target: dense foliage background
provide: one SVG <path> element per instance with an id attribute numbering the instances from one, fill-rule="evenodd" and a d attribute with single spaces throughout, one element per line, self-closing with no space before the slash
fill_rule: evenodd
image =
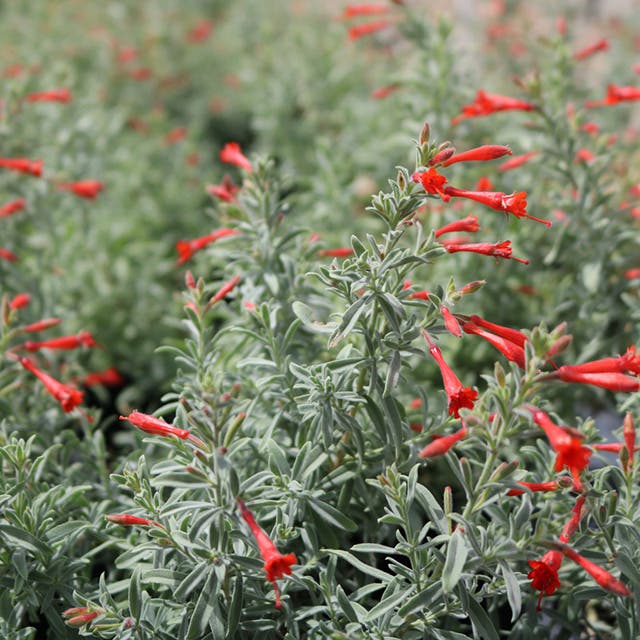
<path id="1" fill-rule="evenodd" d="M 421 0 L 363 3 L 268 0 L 0 2 L 0 637 L 15 640 L 78 638 L 484 638 L 636 638 L 640 633 L 640 466 L 634 453 L 638 403 L 640 160 L 640 14 L 624 3 L 490 1 L 439 7 Z M 535 569 L 542 557 L 553 578 L 544 583 Z M 508 196 L 526 191 L 526 215 Z M 470 162 L 452 155 L 485 146 Z M 519 493 L 523 482 L 553 484 Z M 464 219 L 454 236 L 443 226 Z"/>

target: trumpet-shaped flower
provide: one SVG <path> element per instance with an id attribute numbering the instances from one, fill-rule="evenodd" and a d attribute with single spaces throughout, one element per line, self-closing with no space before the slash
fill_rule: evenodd
<path id="1" fill-rule="evenodd" d="M 479 393 L 474 389 L 464 386 L 444 359 L 440 349 L 432 340 L 427 332 L 423 330 L 423 336 L 426 340 L 429 346 L 429 351 L 431 355 L 436 361 L 439 366 L 444 386 L 448 399 L 449 414 L 458 417 L 460 408 L 467 408 L 472 409 Z"/>
<path id="2" fill-rule="evenodd" d="M 262 528 L 257 523 L 253 515 L 242 500 L 238 499 L 237 502 L 242 516 L 249 527 L 256 541 L 261 556 L 264 562 L 264 569 L 266 573 L 267 580 L 273 584 L 276 600 L 275 607 L 280 609 L 281 603 L 279 590 L 276 580 L 291 574 L 291 566 L 297 563 L 297 557 L 292 553 L 284 555 L 280 553 L 273 542 Z"/>

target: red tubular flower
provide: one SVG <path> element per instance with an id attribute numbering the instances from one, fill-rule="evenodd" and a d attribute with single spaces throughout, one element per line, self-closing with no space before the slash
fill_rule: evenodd
<path id="1" fill-rule="evenodd" d="M 145 81 L 151 78 L 153 74 L 152 70 L 148 67 L 138 67 L 127 72 L 127 75 L 132 79 L 140 82 Z"/>
<path id="2" fill-rule="evenodd" d="M 47 318 L 24 326 L 20 328 L 20 331 L 27 333 L 33 333 L 42 331 L 56 326 L 63 321 L 59 318 Z"/>
<path id="3" fill-rule="evenodd" d="M 594 160 L 596 156 L 592 152 L 585 148 L 581 148 L 576 152 L 574 160 L 576 162 L 583 162 L 588 163 Z"/>
<path id="4" fill-rule="evenodd" d="M 505 172 L 519 167 L 527 163 L 540 152 L 537 151 L 534 151 L 515 156 L 497 166 L 497 169 L 502 172 Z"/>
<path id="5" fill-rule="evenodd" d="M 541 602 L 543 595 L 552 595 L 560 585 L 558 573 L 562 560 L 562 555 L 560 551 L 551 550 L 544 555 L 540 561 L 531 560 L 528 563 L 532 570 L 528 573 L 527 577 L 532 581 L 532 588 L 540 591 L 540 595 L 537 604 L 536 610 L 541 611 Z"/>
<path id="6" fill-rule="evenodd" d="M 595 443 L 591 445 L 596 451 L 602 451 L 612 453 L 620 453 L 623 448 L 625 448 L 624 443 L 618 442 L 612 443 Z"/>
<path id="7" fill-rule="evenodd" d="M 359 4 L 352 4 L 347 6 L 344 10 L 342 17 L 344 19 L 349 19 L 355 17 L 366 15 L 381 15 L 387 13 L 390 8 L 388 5 L 380 3 L 363 3 Z"/>
<path id="8" fill-rule="evenodd" d="M 478 217 L 470 215 L 463 219 L 455 221 L 441 227 L 435 231 L 435 237 L 438 238 L 444 234 L 456 232 L 466 232 L 473 233 L 477 232 L 480 228 L 478 221 Z"/>
<path id="9" fill-rule="evenodd" d="M 429 298 L 429 291 L 427 290 L 420 290 L 422 291 L 413 292 L 409 294 L 408 298 L 411 299 L 415 299 L 428 300 Z"/>
<path id="10" fill-rule="evenodd" d="M 156 522 L 149 519 L 128 514 L 111 514 L 105 516 L 107 520 L 116 524 L 124 526 L 161 526 Z"/>
<path id="11" fill-rule="evenodd" d="M 381 20 L 373 21 L 350 27 L 348 31 L 348 36 L 349 40 L 354 41 L 362 37 L 382 30 L 390 26 L 392 23 L 388 20 L 383 19 Z"/>
<path id="12" fill-rule="evenodd" d="M 354 250 L 350 247 L 339 247 L 339 248 L 319 250 L 316 255 L 320 257 L 336 257 L 341 258 L 348 257 L 354 254 Z"/>
<path id="13" fill-rule="evenodd" d="M 595 386 L 616 392 L 634 392 L 640 390 L 640 382 L 638 379 L 619 372 L 598 372 L 588 373 L 577 371 L 570 365 L 564 365 L 558 369 L 544 376 L 541 380 L 552 379 L 558 379 L 569 383 L 586 384 Z"/>
<path id="14" fill-rule="evenodd" d="M 92 372 L 85 375 L 80 381 L 82 385 L 86 387 L 97 386 L 104 386 L 113 387 L 122 386 L 125 381 L 123 377 L 115 367 L 110 367 L 102 371 Z"/>
<path id="15" fill-rule="evenodd" d="M 470 387 L 464 387 L 461 382 L 443 358 L 441 351 L 433 341 L 427 332 L 423 329 L 422 333 L 429 346 L 429 352 L 436 361 L 440 369 L 444 385 L 445 391 L 448 397 L 449 414 L 457 418 L 459 417 L 459 409 L 466 408 L 472 409 L 478 396 L 478 392 Z"/>
<path id="16" fill-rule="evenodd" d="M 580 130 L 591 135 L 595 135 L 600 132 L 600 128 L 598 124 L 594 122 L 590 121 L 585 123 L 581 125 Z"/>
<path id="17" fill-rule="evenodd" d="M 175 144 L 181 141 L 186 137 L 187 133 L 187 127 L 179 127 L 170 131 L 164 136 L 164 140 L 167 145 Z"/>
<path id="18" fill-rule="evenodd" d="M 253 168 L 247 157 L 243 154 L 239 145 L 237 142 L 228 142 L 220 152 L 219 157 L 222 162 L 235 165 L 244 169 L 248 172 L 252 172 Z"/>
<path id="19" fill-rule="evenodd" d="M 176 243 L 176 248 L 179 254 L 178 265 L 184 264 L 197 252 L 201 250 L 208 245 L 222 238 L 232 236 L 239 235 L 241 232 L 237 230 L 228 228 L 221 228 L 207 235 L 188 241 L 181 240 Z"/>
<path id="20" fill-rule="evenodd" d="M 582 445 L 582 436 L 578 431 L 559 426 L 552 422 L 546 413 L 533 406 L 525 407 L 532 413 L 533 419 L 545 432 L 551 446 L 557 454 L 554 470 L 559 471 L 566 467 L 570 470 L 577 490 L 581 489 L 582 485 L 579 478 L 580 472 L 587 467 L 592 453 L 590 449 Z"/>
<path id="21" fill-rule="evenodd" d="M 452 243 L 445 246 L 448 253 L 463 252 L 470 252 L 499 258 L 510 259 L 520 262 L 524 264 L 529 264 L 528 260 L 517 258 L 512 256 L 511 241 L 504 241 L 502 242 L 493 244 L 489 243 Z"/>
<path id="22" fill-rule="evenodd" d="M 211 184 L 206 186 L 207 193 L 226 202 L 232 202 L 236 201 L 236 193 L 240 190 L 240 186 L 234 184 L 228 175 L 225 175 L 219 185 Z"/>
<path id="23" fill-rule="evenodd" d="M 26 293 L 20 293 L 15 296 L 9 303 L 9 308 L 12 310 L 17 310 L 26 307 L 29 303 L 31 298 L 30 294 Z"/>
<path id="24" fill-rule="evenodd" d="M 630 412 L 626 413 L 623 423 L 623 436 L 627 453 L 627 460 L 625 464 L 625 472 L 633 469 L 635 445 L 636 440 L 635 425 L 633 418 Z"/>
<path id="25" fill-rule="evenodd" d="M 527 218 L 543 224 L 550 227 L 552 222 L 531 216 L 526 212 L 527 202 L 527 192 L 519 192 L 508 194 L 497 192 L 469 191 L 452 187 L 446 187 L 444 190 L 445 194 L 451 197 L 463 197 L 478 202 L 495 210 L 507 213 L 511 213 L 518 218 Z"/>
<path id="26" fill-rule="evenodd" d="M 502 157 L 506 155 L 512 155 L 512 151 L 508 146 L 500 145 L 484 145 L 453 155 L 441 164 L 446 167 L 459 162 L 482 161 L 488 161 Z"/>
<path id="27" fill-rule="evenodd" d="M 484 116 L 497 112 L 509 110 L 517 110 L 530 111 L 536 108 L 532 103 L 502 95 L 486 93 L 485 91 L 479 90 L 476 95 L 473 103 L 463 106 L 461 114 L 452 119 L 451 123 L 454 125 L 463 119 Z"/>
<path id="28" fill-rule="evenodd" d="M 489 177 L 485 176 L 481 176 L 476 183 L 474 191 L 493 191 L 493 184 Z"/>
<path id="29" fill-rule="evenodd" d="M 463 322 L 462 328 L 465 333 L 478 335 L 484 339 L 497 349 L 509 360 L 515 362 L 523 370 L 525 366 L 525 353 L 523 347 L 501 336 L 492 333 L 480 327 L 471 321 Z"/>
<path id="30" fill-rule="evenodd" d="M 4 248 L 0 248 L 0 258 L 9 262 L 17 262 L 18 260 L 18 256 L 14 253 L 9 250 Z"/>
<path id="31" fill-rule="evenodd" d="M 202 19 L 189 30 L 187 34 L 187 39 L 189 43 L 196 44 L 201 43 L 207 40 L 211 35 L 214 25 L 210 20 Z"/>
<path id="32" fill-rule="evenodd" d="M 297 557 L 292 553 L 284 555 L 279 552 L 273 542 L 262 528 L 258 525 L 253 516 L 241 499 L 236 500 L 243 518 L 249 527 L 256 541 L 261 556 L 264 561 L 264 569 L 266 573 L 267 580 L 273 584 L 275 595 L 275 607 L 280 609 L 281 603 L 279 589 L 276 580 L 291 574 L 291 566 L 297 563 Z"/>
<path id="33" fill-rule="evenodd" d="M 25 209 L 26 205 L 24 198 L 18 198 L 3 205 L 0 209 L 0 217 L 7 217 Z"/>
<path id="34" fill-rule="evenodd" d="M 442 190 L 447 181 L 446 177 L 439 174 L 437 170 L 432 167 L 426 171 L 416 174 L 426 193 L 433 195 L 438 195 L 446 202 L 451 198 Z"/>
<path id="35" fill-rule="evenodd" d="M 370 97 L 377 100 L 381 100 L 386 98 L 393 93 L 399 89 L 401 85 L 398 83 L 394 83 L 389 85 L 383 86 L 376 89 L 371 92 Z"/>
<path id="36" fill-rule="evenodd" d="M 523 333 L 521 331 L 493 323 L 475 314 L 468 317 L 468 319 L 476 325 L 492 332 L 522 347 L 523 347 L 528 340 L 527 336 Z"/>
<path id="37" fill-rule="evenodd" d="M 422 449 L 418 455 L 421 458 L 430 458 L 443 455 L 451 449 L 451 447 L 459 441 L 467 436 L 467 430 L 465 424 L 455 433 L 445 436 L 438 437 Z"/>
<path id="38" fill-rule="evenodd" d="M 68 89 L 64 88 L 62 89 L 58 89 L 42 92 L 29 93 L 26 97 L 26 101 L 31 102 L 54 102 L 67 103 L 71 101 L 71 93 Z"/>
<path id="39" fill-rule="evenodd" d="M 457 337 L 462 337 L 462 331 L 459 323 L 455 316 L 452 314 L 446 306 L 441 306 L 440 311 L 447 329 L 451 334 Z"/>
<path id="40" fill-rule="evenodd" d="M 537 605 L 537 611 L 539 611 L 543 594 L 551 595 L 560 585 L 558 577 L 558 571 L 562 562 L 562 553 L 554 549 L 546 553 L 540 561 L 528 561 L 533 570 L 528 574 L 528 578 L 532 580 L 532 587 L 541 591 Z M 579 525 L 582 513 L 582 507 L 585 500 L 585 496 L 579 496 L 572 511 L 572 516 L 569 521 L 565 524 L 559 537 L 560 543 L 566 543 L 577 529 Z"/>
<path id="41" fill-rule="evenodd" d="M 522 481 L 518 481 L 517 484 L 533 492 L 548 492 L 557 490 L 561 486 L 557 481 L 552 481 L 537 483 Z M 515 496 L 524 494 L 526 490 L 513 488 L 507 491 L 507 496 Z"/>
<path id="42" fill-rule="evenodd" d="M 81 332 L 77 335 L 72 335 L 59 337 L 44 341 L 27 341 L 21 346 L 28 351 L 34 352 L 44 348 L 55 349 L 64 349 L 62 350 L 74 349 L 82 346 L 90 348 L 97 346 L 92 336 L 89 332 Z"/>
<path id="43" fill-rule="evenodd" d="M 577 61 L 583 60 L 591 56 L 600 51 L 607 51 L 609 48 L 609 44 L 607 39 L 603 38 L 596 42 L 582 49 L 577 51 L 573 54 L 573 58 Z"/>
<path id="44" fill-rule="evenodd" d="M 565 365 L 556 370 L 582 374 L 591 373 L 631 373 L 635 375 L 640 374 L 640 354 L 636 354 L 635 347 L 634 344 L 627 349 L 624 355 L 615 357 L 609 357 L 577 365 Z M 562 378 L 562 373 L 556 377 Z M 553 372 L 553 375 L 557 372 Z"/>
<path id="45" fill-rule="evenodd" d="M 555 546 L 559 547 L 563 555 L 567 557 L 573 561 L 586 571 L 601 587 L 618 595 L 625 596 L 630 596 L 631 592 L 621 581 L 616 578 L 608 571 L 591 561 L 581 555 L 566 544 L 555 543 Z"/>
<path id="46" fill-rule="evenodd" d="M 631 101 L 640 100 L 640 88 L 628 86 L 620 86 L 613 84 L 609 84 L 607 88 L 607 95 L 604 99 L 597 101 L 589 101 L 585 102 L 585 107 L 594 107 L 614 105 L 626 101 Z"/>
<path id="47" fill-rule="evenodd" d="M 175 427 L 156 417 L 135 410 L 127 416 L 119 416 L 119 420 L 126 420 L 144 432 L 151 435 L 157 435 L 163 437 L 169 437 L 174 436 L 180 439 L 189 440 L 201 448 L 205 448 L 204 443 L 199 439 L 191 434 L 188 430 Z"/>
<path id="48" fill-rule="evenodd" d="M 64 412 L 69 412 L 82 403 L 83 397 L 83 392 L 62 383 L 40 370 L 26 357 L 19 357 L 18 360 L 23 367 L 32 373 L 42 382 L 46 389 L 60 404 Z"/>
<path id="49" fill-rule="evenodd" d="M 105 187 L 104 183 L 97 180 L 88 179 L 90 180 L 86 180 L 73 182 L 64 182 L 58 183 L 57 187 L 61 190 L 69 191 L 80 197 L 93 200 Z"/>
<path id="50" fill-rule="evenodd" d="M 586 499 L 583 495 L 578 497 L 572 511 L 572 516 L 564 526 L 558 540 L 565 543 L 568 542 L 571 537 L 575 532 L 578 529 L 582 515 L 582 508 Z"/>
<path id="51" fill-rule="evenodd" d="M 32 175 L 38 177 L 42 175 L 43 162 L 40 160 L 33 160 L 26 158 L 0 158 L 0 168 L 4 168 L 18 172 Z"/>
<path id="52" fill-rule="evenodd" d="M 237 286 L 241 279 L 240 275 L 236 275 L 222 286 L 216 293 L 212 298 L 208 304 L 212 305 L 216 303 L 221 300 Z"/>

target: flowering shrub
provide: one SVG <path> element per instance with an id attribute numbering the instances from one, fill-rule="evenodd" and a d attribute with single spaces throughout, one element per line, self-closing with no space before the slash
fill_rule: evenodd
<path id="1" fill-rule="evenodd" d="M 638 150 L 633 123 L 640 95 L 628 52 L 637 45 L 621 23 L 585 43 L 577 35 L 580 18 L 569 13 L 537 41 L 520 33 L 526 3 L 486 3 L 485 75 L 472 76 L 454 52 L 457 25 L 424 13 L 421 2 L 343 3 L 334 13 L 302 3 L 215 3 L 206 14 L 123 2 L 106 10 L 75 5 L 28 11 L 23 19 L 71 34 L 60 68 L 30 62 L 23 42 L 8 40 L 7 92 L 2 97 L 0 308 L 0 496 L 0 636 L 13 639 L 97 637 L 106 639 L 371 638 L 637 638 L 640 630 L 640 514 L 638 413 L 637 286 Z M 586 66 L 609 56 L 612 62 L 585 85 Z M 6 6 L 6 25 L 19 24 L 20 13 Z M 44 38 L 40 56 L 60 45 Z M 517 82 L 504 84 L 505 69 Z"/>

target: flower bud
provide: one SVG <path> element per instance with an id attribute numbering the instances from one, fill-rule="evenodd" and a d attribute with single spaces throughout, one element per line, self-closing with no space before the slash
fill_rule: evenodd
<path id="1" fill-rule="evenodd" d="M 425 122 L 421 130 L 419 137 L 419 141 L 420 145 L 424 145 L 424 144 L 428 143 L 430 135 L 430 127 L 428 123 L 429 122 Z"/>

